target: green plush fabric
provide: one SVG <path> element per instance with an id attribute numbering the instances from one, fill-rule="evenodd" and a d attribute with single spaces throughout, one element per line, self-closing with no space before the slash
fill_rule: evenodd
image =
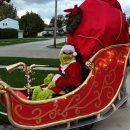
<path id="1" fill-rule="evenodd" d="M 40 92 L 37 96 L 37 100 L 40 100 L 51 99 L 53 94 L 55 93 L 51 90 L 49 89 L 45 90 L 44 90 Z"/>
<path id="2" fill-rule="evenodd" d="M 52 96 L 54 93 L 52 90 L 48 89 L 43 90 L 40 86 L 36 86 L 34 90 L 33 89 L 32 100 L 36 101 L 37 100 L 43 100 L 52 98 Z"/>
<path id="3" fill-rule="evenodd" d="M 51 81 L 48 86 L 48 88 L 52 88 L 56 86 L 55 83 L 55 81 Z"/>
<path id="4" fill-rule="evenodd" d="M 33 89 L 32 99 L 30 100 L 37 100 L 37 96 L 42 90 L 43 89 L 39 86 L 35 86 L 34 91 Z"/>
<path id="5" fill-rule="evenodd" d="M 44 84 L 49 85 L 50 81 L 51 82 L 54 75 L 55 74 L 49 73 L 51 74 L 48 74 L 46 78 L 44 80 Z"/>
<path id="6" fill-rule="evenodd" d="M 61 63 L 61 65 L 65 65 L 70 63 L 72 61 L 76 59 L 76 58 L 77 57 L 73 56 L 73 52 L 70 50 L 64 50 L 63 52 L 59 54 L 59 58 Z"/>

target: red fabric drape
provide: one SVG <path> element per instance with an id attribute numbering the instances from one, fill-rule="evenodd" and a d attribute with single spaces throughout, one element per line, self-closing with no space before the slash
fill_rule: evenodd
<path id="1" fill-rule="evenodd" d="M 101 0 L 107 2 L 109 4 L 113 7 L 119 9 L 121 11 L 122 11 L 120 3 L 116 0 Z"/>
<path id="2" fill-rule="evenodd" d="M 122 44 L 127 43 L 129 42 L 128 31 L 128 24 L 124 15 L 122 11 L 121 10 L 120 4 L 115 0 L 86 0 L 80 5 L 80 9 L 81 8 L 83 13 L 80 25 L 78 27 L 74 33 L 72 34 L 74 35 L 68 35 L 68 43 L 74 45 L 81 54 L 84 62 L 88 60 L 91 57 L 100 49 L 107 46 L 114 44 Z"/>

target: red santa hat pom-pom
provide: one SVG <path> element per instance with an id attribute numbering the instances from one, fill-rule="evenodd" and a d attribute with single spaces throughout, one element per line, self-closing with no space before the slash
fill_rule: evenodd
<path id="1" fill-rule="evenodd" d="M 69 45 L 64 45 L 61 49 L 60 53 L 64 51 L 65 50 L 71 50 L 73 52 L 73 56 L 77 56 L 77 53 L 74 47 L 75 46 Z"/>

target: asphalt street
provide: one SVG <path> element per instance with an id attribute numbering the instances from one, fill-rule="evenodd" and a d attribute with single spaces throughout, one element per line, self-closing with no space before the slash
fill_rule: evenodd
<path id="1" fill-rule="evenodd" d="M 39 58 L 58 58 L 58 56 L 60 49 L 48 48 L 45 46 L 52 45 L 53 45 L 54 39 L 50 39 L 50 40 L 41 41 L 28 43 L 24 44 L 11 45 L 7 46 L 0 46 L 0 56 L 18 57 L 24 57 Z M 57 38 L 57 43 L 65 42 L 65 38 L 59 38 L 58 40 Z"/>

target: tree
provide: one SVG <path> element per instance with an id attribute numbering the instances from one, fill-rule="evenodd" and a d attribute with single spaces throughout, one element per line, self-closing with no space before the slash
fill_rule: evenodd
<path id="1" fill-rule="evenodd" d="M 60 14 L 57 16 L 57 27 L 60 28 L 63 26 L 64 20 L 64 16 Z M 55 16 L 54 18 L 53 16 L 50 22 L 50 26 L 53 27 L 54 27 Z"/>
<path id="2" fill-rule="evenodd" d="M 32 37 L 37 35 L 37 33 L 43 31 L 44 27 L 44 22 L 41 17 L 37 14 L 32 12 L 30 13 L 28 12 L 24 15 L 23 15 L 19 21 L 20 29 L 23 30 L 24 30 L 24 36 L 27 37 Z"/>
<path id="3" fill-rule="evenodd" d="M 7 0 L 5 1 L 9 3 L 11 1 L 12 0 Z"/>
<path id="4" fill-rule="evenodd" d="M 130 15 L 127 19 L 127 20 L 130 26 Z"/>
<path id="5" fill-rule="evenodd" d="M 5 5 L 6 1 L 8 3 L 12 0 L 0 0 L 0 6 L 3 5 Z"/>
<path id="6" fill-rule="evenodd" d="M 14 9 L 14 6 L 10 4 L 5 4 L 5 5 L 0 7 L 0 20 L 2 20 L 6 18 L 18 19 L 17 18 L 17 11 L 15 7 Z"/>

